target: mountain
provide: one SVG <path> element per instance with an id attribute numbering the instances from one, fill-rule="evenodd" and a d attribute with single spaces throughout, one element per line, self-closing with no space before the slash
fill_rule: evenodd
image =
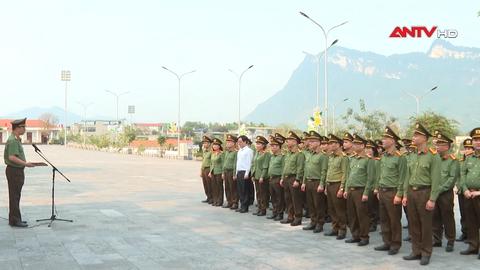
<path id="1" fill-rule="evenodd" d="M 1 118 L 6 118 L 13 119 L 26 117 L 30 119 L 38 119 L 41 115 L 45 113 L 49 113 L 54 115 L 59 119 L 59 124 L 63 124 L 64 120 L 64 109 L 56 106 L 54 107 L 45 108 L 39 107 L 33 107 L 29 108 L 7 115 Z M 74 113 L 68 112 L 67 117 L 68 125 L 79 122 L 84 118 Z"/>
<path id="2" fill-rule="evenodd" d="M 349 101 L 336 109 L 336 116 L 343 115 L 347 107 L 358 109 L 358 99 L 364 99 L 368 110 L 382 110 L 404 121 L 416 113 L 416 104 L 414 98 L 406 94 L 405 91 L 421 96 L 434 86 L 439 86 L 436 90 L 424 96 L 420 104 L 420 112 L 430 109 L 460 122 L 460 129 L 464 131 L 470 130 L 474 126 L 480 126 L 480 49 L 455 46 L 441 39 L 436 39 L 426 53 L 417 52 L 387 56 L 340 47 L 331 47 L 328 56 L 328 93 L 330 106 L 344 99 L 349 97 Z M 316 64 L 314 56 L 307 55 L 291 76 L 284 88 L 256 107 L 244 120 L 255 122 L 261 122 L 271 125 L 289 123 L 305 130 L 307 120 L 311 115 L 316 102 Z M 320 62 L 320 104 L 323 109 L 324 82 L 324 61 L 322 56 Z M 332 108 L 328 109 L 331 117 Z"/>

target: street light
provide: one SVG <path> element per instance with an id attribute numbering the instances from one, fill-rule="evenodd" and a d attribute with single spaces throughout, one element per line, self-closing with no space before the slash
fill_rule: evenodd
<path id="1" fill-rule="evenodd" d="M 65 102 L 64 121 L 64 146 L 67 147 L 67 94 L 68 82 L 71 81 L 71 72 L 68 70 L 62 70 L 61 73 L 61 81 L 64 81 L 65 83 Z"/>
<path id="2" fill-rule="evenodd" d="M 116 121 L 118 126 L 119 127 L 115 128 L 115 142 L 117 142 L 118 128 L 120 127 L 119 116 L 119 97 L 121 96 L 129 93 L 129 91 L 124 92 L 120 93 L 114 92 L 109 90 L 105 90 L 106 92 L 111 94 L 115 97 L 116 103 Z"/>
<path id="3" fill-rule="evenodd" d="M 420 101 L 426 96 L 437 89 L 438 87 L 439 86 L 435 86 L 420 96 L 418 96 L 406 91 L 404 91 L 405 93 L 406 94 L 414 98 L 416 102 L 416 117 L 418 117 L 420 109 Z"/>
<path id="4" fill-rule="evenodd" d="M 324 52 L 324 51 L 321 52 L 317 54 L 312 54 L 305 51 L 303 51 L 303 53 L 314 58 L 317 64 L 316 75 L 316 106 L 315 110 L 318 111 L 320 111 L 319 100 L 319 74 L 320 58 Z M 338 39 L 337 39 L 332 42 L 332 43 L 328 48 L 328 49 L 334 45 L 338 42 Z"/>
<path id="5" fill-rule="evenodd" d="M 335 110 L 336 106 L 338 106 L 340 104 L 349 100 L 349 98 L 346 98 L 333 105 L 332 112 L 332 117 L 333 133 L 337 132 L 336 131 L 335 114 Z"/>
<path id="6" fill-rule="evenodd" d="M 181 131 L 180 126 L 180 104 L 181 100 L 180 96 L 181 88 L 181 80 L 183 76 L 196 72 L 196 70 L 193 70 L 189 72 L 184 73 L 180 75 L 179 75 L 173 71 L 164 66 L 162 66 L 162 68 L 176 76 L 176 77 L 178 81 L 178 107 L 177 126 L 177 154 L 179 158 L 180 156 L 180 135 Z"/>
<path id="7" fill-rule="evenodd" d="M 311 21 L 315 24 L 321 29 L 324 36 L 325 41 L 324 60 L 325 64 L 324 71 L 324 76 L 325 98 L 324 110 L 325 114 L 324 117 L 327 121 L 325 121 L 324 131 L 325 135 L 326 136 L 328 132 L 328 89 L 327 72 L 327 66 L 328 58 L 327 60 L 328 41 L 328 35 L 332 30 L 341 26 L 347 23 L 349 21 L 346 21 L 340 24 L 336 25 L 325 31 L 323 27 L 318 23 L 303 12 L 300 12 L 300 14 Z M 332 45 L 333 45 L 337 42 L 333 42 Z"/>
<path id="8" fill-rule="evenodd" d="M 243 71 L 240 75 L 231 69 L 228 69 L 228 71 L 232 72 L 238 79 L 238 135 L 240 135 L 241 123 L 241 81 L 244 74 L 246 72 L 254 66 L 255 65 L 251 65 Z"/>
<path id="9" fill-rule="evenodd" d="M 85 136 L 86 128 L 87 108 L 92 105 L 93 105 L 93 103 L 89 103 L 87 104 L 80 102 L 76 102 L 83 107 L 84 111 L 84 116 L 83 123 L 84 121 L 83 138 L 83 143 L 85 146 L 86 142 L 86 134 Z"/>

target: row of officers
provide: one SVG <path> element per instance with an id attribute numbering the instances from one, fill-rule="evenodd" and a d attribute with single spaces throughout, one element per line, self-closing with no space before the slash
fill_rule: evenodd
<path id="1" fill-rule="evenodd" d="M 458 193 L 458 201 L 461 213 L 462 236 L 456 240 L 465 240 L 469 247 L 459 253 L 463 255 L 479 254 L 480 204 L 480 128 L 473 129 L 463 144 L 463 157 L 457 158 L 452 152 L 452 140 L 439 131 L 431 133 L 421 124 L 417 122 L 412 139 L 401 139 L 390 127 L 386 127 L 381 140 L 374 141 L 364 139 L 360 135 L 347 133 L 341 138 L 329 133 L 327 138 L 314 131 L 304 132 L 303 139 L 291 130 L 285 137 L 278 133 L 267 138 L 260 136 L 256 137 L 254 148 L 248 136 L 227 135 L 225 144 L 218 138 L 203 137 L 203 157 L 201 172 L 206 198 L 203 202 L 237 211 L 246 214 L 256 198 L 258 207 L 257 216 L 265 216 L 271 201 L 273 213 L 266 218 L 295 226 L 302 225 L 303 210 L 308 208 L 310 223 L 302 229 L 321 233 L 326 220 L 331 219 L 332 229 L 324 234 L 340 240 L 345 239 L 348 227 L 352 236 L 344 242 L 365 246 L 369 244 L 369 233 L 374 230 L 379 219 L 383 244 L 373 249 L 393 255 L 397 254 L 402 244 L 402 205 L 409 223 L 408 229 L 412 250 L 405 260 L 419 260 L 421 265 L 429 264 L 433 246 L 442 246 L 443 234 L 447 240 L 446 252 L 453 252 L 456 232 L 454 214 L 454 193 Z M 427 144 L 432 137 L 434 148 L 428 148 Z M 224 192 L 227 202 L 224 206 Z"/>

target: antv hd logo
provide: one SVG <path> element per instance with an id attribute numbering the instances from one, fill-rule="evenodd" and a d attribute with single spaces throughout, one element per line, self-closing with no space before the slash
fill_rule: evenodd
<path id="1" fill-rule="evenodd" d="M 446 29 L 442 30 L 435 26 L 431 27 L 430 29 L 425 26 L 420 26 L 402 27 L 396 26 L 392 32 L 389 37 L 392 38 L 405 38 L 409 37 L 414 38 L 419 38 L 426 37 L 431 38 L 436 31 L 437 38 L 454 38 L 458 37 L 458 31 L 454 29 Z"/>

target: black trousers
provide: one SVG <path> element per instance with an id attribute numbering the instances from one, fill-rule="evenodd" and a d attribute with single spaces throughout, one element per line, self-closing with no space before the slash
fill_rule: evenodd
<path id="1" fill-rule="evenodd" d="M 6 176 L 8 184 L 9 194 L 9 223 L 12 224 L 17 223 L 22 221 L 19 203 L 20 205 L 21 194 L 22 188 L 24 184 L 24 168 L 18 168 L 10 166 L 6 166 Z"/>
<path id="2" fill-rule="evenodd" d="M 253 184 L 251 180 L 249 179 L 244 179 L 246 171 L 238 171 L 237 174 L 237 184 L 241 207 L 243 209 L 248 209 L 248 207 L 252 204 L 254 199 Z"/>

